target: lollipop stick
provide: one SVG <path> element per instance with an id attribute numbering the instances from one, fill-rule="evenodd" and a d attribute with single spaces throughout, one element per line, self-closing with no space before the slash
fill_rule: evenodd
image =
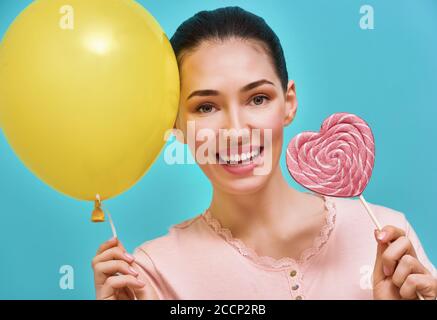
<path id="1" fill-rule="evenodd" d="M 380 224 L 370 207 L 367 203 L 363 196 L 362 197 L 362 193 L 359 197 L 360 200 L 376 227 L 377 227 L 378 231 L 381 231 L 382 228 Z"/>
<path id="2" fill-rule="evenodd" d="M 362 195 L 362 193 L 359 197 L 360 200 L 373 222 L 376 226 L 379 232 L 382 228 L 380 223 L 379 222 L 368 204 Z M 416 293 L 420 300 L 425 300 L 421 293 L 416 291 Z"/>

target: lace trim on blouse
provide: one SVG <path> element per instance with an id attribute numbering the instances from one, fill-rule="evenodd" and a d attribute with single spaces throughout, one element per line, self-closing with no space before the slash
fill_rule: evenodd
<path id="1" fill-rule="evenodd" d="M 221 223 L 214 217 L 213 217 L 208 209 L 202 214 L 202 216 L 210 227 L 220 236 L 224 238 L 227 242 L 237 250 L 244 256 L 248 258 L 257 264 L 276 269 L 281 268 L 285 268 L 298 265 L 302 265 L 308 262 L 310 258 L 318 254 L 329 239 L 331 233 L 335 226 L 336 212 L 335 204 L 330 197 L 322 196 L 327 211 L 325 223 L 321 229 L 319 235 L 314 240 L 312 246 L 303 251 L 298 261 L 289 257 L 283 257 L 279 259 L 268 256 L 261 256 L 257 254 L 255 250 L 247 246 L 239 238 L 234 238 L 230 230 L 221 226 Z"/>

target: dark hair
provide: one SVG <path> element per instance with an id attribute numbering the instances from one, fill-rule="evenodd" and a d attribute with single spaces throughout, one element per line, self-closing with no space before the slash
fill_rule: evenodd
<path id="1" fill-rule="evenodd" d="M 202 41 L 213 40 L 225 40 L 231 38 L 236 38 L 256 40 L 262 44 L 269 56 L 283 88 L 285 93 L 287 88 L 288 76 L 285 59 L 282 47 L 277 36 L 264 20 L 264 19 L 239 7 L 226 7 L 208 11 L 200 11 L 180 25 L 170 40 L 172 46 L 179 64 L 181 63 L 184 52 L 194 49 L 201 44 Z"/>

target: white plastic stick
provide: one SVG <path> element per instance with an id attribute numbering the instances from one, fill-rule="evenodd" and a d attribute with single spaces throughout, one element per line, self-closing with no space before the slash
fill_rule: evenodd
<path id="1" fill-rule="evenodd" d="M 108 209 L 104 209 L 104 212 L 106 212 L 108 216 L 108 218 L 112 232 L 114 238 L 117 238 L 117 234 L 114 223 L 113 222 L 111 215 Z"/>
<path id="2" fill-rule="evenodd" d="M 374 214 L 370 207 L 367 203 L 363 196 L 362 197 L 362 193 L 359 197 L 360 200 L 376 227 L 377 227 L 378 231 L 381 231 L 382 228 L 381 225 Z"/>
<path id="3" fill-rule="evenodd" d="M 96 194 L 96 198 L 100 205 L 104 213 L 106 212 L 107 213 L 110 225 L 113 237 L 116 238 L 117 238 L 117 234 L 116 229 L 114 224 L 110 213 L 109 210 L 104 207 L 103 202 L 102 202 L 99 194 Z"/>
<path id="4" fill-rule="evenodd" d="M 111 229 L 113 237 L 116 238 L 117 238 L 117 234 L 116 229 L 114 224 L 110 213 L 109 210 L 104 207 L 103 202 L 100 202 L 103 212 L 107 214 Z M 116 275 L 123 275 L 119 272 L 117 272 Z M 136 297 L 135 300 L 137 300 Z"/>

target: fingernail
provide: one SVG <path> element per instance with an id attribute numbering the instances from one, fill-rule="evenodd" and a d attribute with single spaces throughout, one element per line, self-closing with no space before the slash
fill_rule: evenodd
<path id="1" fill-rule="evenodd" d="M 129 266 L 129 270 L 133 275 L 137 276 L 138 274 L 138 272 L 133 268 Z"/>
<path id="2" fill-rule="evenodd" d="M 385 231 L 382 231 L 377 234 L 377 239 L 383 241 L 387 234 Z"/>
<path id="3" fill-rule="evenodd" d="M 144 286 L 146 283 L 143 281 L 139 279 L 137 279 L 138 283 Z"/>
<path id="4" fill-rule="evenodd" d="M 390 271 L 388 267 L 384 266 L 383 267 L 383 271 L 385 275 L 386 276 L 390 276 Z"/>
<path id="5" fill-rule="evenodd" d="M 129 253 L 125 252 L 124 254 L 126 258 L 127 258 L 132 261 L 135 260 L 134 256 L 130 255 Z"/>

